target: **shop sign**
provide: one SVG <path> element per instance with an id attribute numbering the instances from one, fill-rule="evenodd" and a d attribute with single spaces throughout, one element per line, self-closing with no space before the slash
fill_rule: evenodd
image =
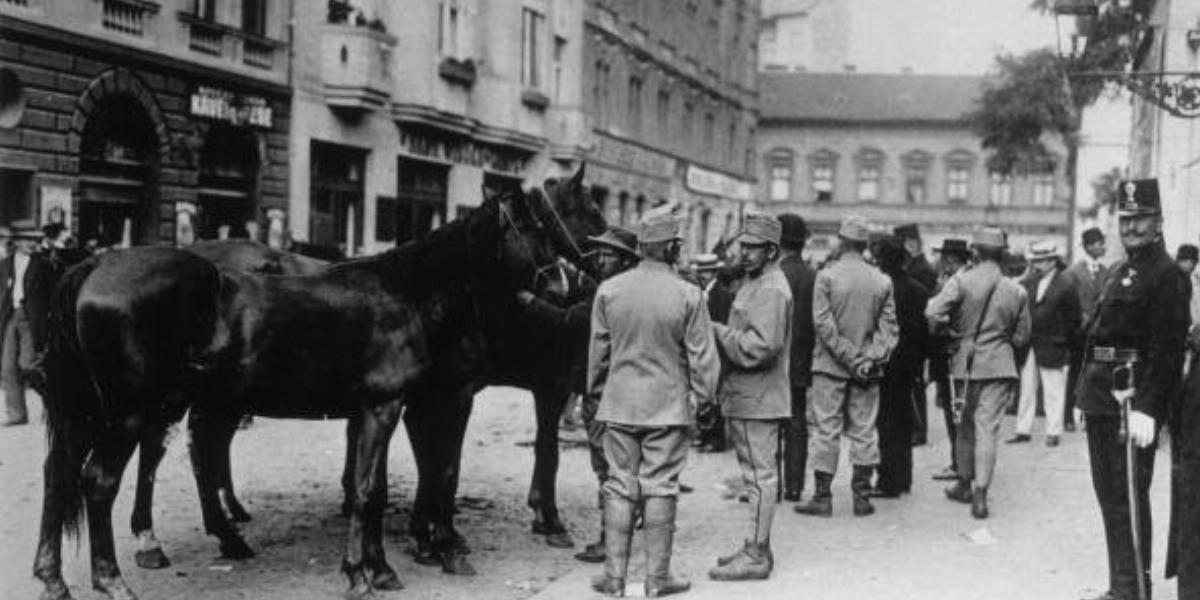
<path id="1" fill-rule="evenodd" d="M 495 147 L 466 138 L 447 138 L 401 129 L 399 135 L 401 147 L 411 154 L 442 161 L 479 167 L 502 173 L 506 173 L 519 177 L 523 176 L 529 161 L 527 155 L 513 152 L 503 152 Z"/>
<path id="2" fill-rule="evenodd" d="M 263 97 L 236 93 L 209 86 L 198 86 L 190 97 L 190 113 L 195 116 L 217 120 L 239 126 L 246 125 L 270 129 L 273 125 L 273 112 L 267 100 Z"/>
<path id="3" fill-rule="evenodd" d="M 687 188 L 694 192 L 727 198 L 742 201 L 749 201 L 753 199 L 753 192 L 751 184 L 718 172 L 698 167 L 694 165 L 689 165 L 686 174 L 686 182 Z"/>
<path id="4" fill-rule="evenodd" d="M 590 159 L 598 162 L 638 173 L 669 179 L 675 174 L 675 160 L 670 157 L 601 135 L 597 137 L 596 145 L 592 152 Z"/>

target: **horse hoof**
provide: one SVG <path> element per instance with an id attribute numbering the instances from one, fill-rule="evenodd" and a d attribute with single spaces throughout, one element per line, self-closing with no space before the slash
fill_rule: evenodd
<path id="1" fill-rule="evenodd" d="M 239 537 L 234 538 L 220 543 L 220 550 L 222 557 L 237 560 L 245 560 L 255 557 L 255 552 Z"/>
<path id="2" fill-rule="evenodd" d="M 229 508 L 229 517 L 232 522 L 241 523 L 251 522 L 252 518 L 251 516 L 242 506 L 234 506 Z"/>
<path id="3" fill-rule="evenodd" d="M 456 552 L 452 552 L 446 554 L 443 558 L 442 563 L 443 571 L 447 574 L 469 576 L 476 575 L 477 572 L 464 555 Z"/>
<path id="4" fill-rule="evenodd" d="M 573 539 L 569 533 L 564 531 L 565 532 L 552 533 L 544 535 L 546 541 L 549 546 L 557 548 L 573 548 L 575 545 Z"/>
<path id="5" fill-rule="evenodd" d="M 395 572 L 390 570 L 377 572 L 373 577 L 371 584 L 374 589 L 389 591 L 402 590 L 404 586 Z"/>
<path id="6" fill-rule="evenodd" d="M 140 568 L 147 569 L 160 569 L 168 567 L 171 563 L 161 548 L 150 549 L 152 550 L 140 551 L 135 552 L 135 562 Z"/>
<path id="7" fill-rule="evenodd" d="M 118 577 L 113 579 L 93 580 L 93 587 L 113 600 L 137 600 L 137 597 L 122 579 Z"/>

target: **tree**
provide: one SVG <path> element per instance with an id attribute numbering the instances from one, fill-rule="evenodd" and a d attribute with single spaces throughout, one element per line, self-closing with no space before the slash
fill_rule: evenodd
<path id="1" fill-rule="evenodd" d="M 1121 169 L 1117 167 L 1113 168 L 1094 179 L 1091 183 L 1093 194 L 1093 200 L 1089 206 L 1079 209 L 1079 217 L 1086 219 L 1097 219 L 1102 211 L 1110 215 L 1115 213 L 1117 201 L 1117 185 L 1123 177 Z"/>

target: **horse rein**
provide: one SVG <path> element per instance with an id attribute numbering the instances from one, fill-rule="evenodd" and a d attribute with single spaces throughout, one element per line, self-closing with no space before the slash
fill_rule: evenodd
<path id="1" fill-rule="evenodd" d="M 532 290 L 536 290 L 542 278 L 549 278 L 547 273 L 552 270 L 556 270 L 560 281 L 564 285 L 564 289 L 570 287 L 566 275 L 560 264 L 560 260 L 565 260 L 558 255 L 554 255 L 549 263 L 537 265 L 534 271 L 530 284 Z M 521 229 L 513 216 L 507 202 L 499 202 L 498 204 L 501 216 L 508 228 L 517 233 L 522 244 L 532 257 L 537 255 L 528 239 L 521 233 Z M 537 220 L 537 229 L 542 230 L 544 224 Z"/>

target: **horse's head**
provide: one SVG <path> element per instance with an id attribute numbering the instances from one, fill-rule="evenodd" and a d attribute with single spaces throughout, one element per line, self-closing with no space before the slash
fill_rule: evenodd
<path id="1" fill-rule="evenodd" d="M 539 207 L 545 219 L 558 224 L 561 244 L 560 254 L 576 266 L 584 269 L 594 277 L 598 276 L 591 261 L 587 260 L 581 249 L 586 245 L 589 237 L 599 235 L 607 229 L 607 224 L 600 208 L 596 203 L 588 186 L 584 184 L 585 165 L 581 164 L 577 172 L 570 176 L 547 179 L 541 189 L 534 188 L 529 194 L 542 197 L 545 201 Z"/>
<path id="2" fill-rule="evenodd" d="M 564 247 L 562 225 L 550 219 L 536 196 L 516 190 L 497 192 L 485 190 L 485 198 L 480 210 L 488 216 L 494 215 L 495 220 L 487 218 L 477 220 L 477 227 L 490 227 L 494 223 L 498 228 L 496 257 L 492 265 L 476 263 L 479 268 L 486 270 L 483 275 L 491 280 L 502 282 L 513 290 L 520 289 L 543 290 L 548 277 L 557 271 Z M 478 228 L 474 234 L 475 239 L 482 241 L 487 233 Z"/>

